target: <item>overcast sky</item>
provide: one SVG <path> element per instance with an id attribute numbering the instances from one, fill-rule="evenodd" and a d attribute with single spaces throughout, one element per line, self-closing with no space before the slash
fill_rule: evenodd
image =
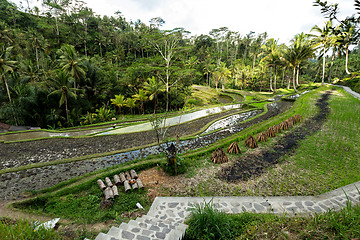
<path id="1" fill-rule="evenodd" d="M 106 0 L 84 0 L 87 4 L 96 14 L 112 16 L 116 11 L 120 11 L 127 21 L 140 19 L 144 23 L 149 24 L 150 18 L 159 17 L 166 21 L 162 29 L 172 29 L 176 27 L 183 27 L 193 35 L 207 34 L 213 29 L 227 26 L 230 30 L 239 32 L 241 35 L 245 35 L 251 31 L 258 33 L 268 32 L 268 37 L 278 39 L 283 43 L 287 43 L 296 34 L 302 32 L 309 32 L 314 25 L 322 26 L 325 21 L 324 17 L 320 14 L 320 7 L 313 7 L 313 0 L 217 0 Z M 327 0 L 331 3 L 338 2 L 341 10 L 341 16 L 347 16 L 355 13 L 353 0 Z M 28 0 L 35 3 L 39 0 Z M 17 3 L 20 0 L 12 0 Z"/>

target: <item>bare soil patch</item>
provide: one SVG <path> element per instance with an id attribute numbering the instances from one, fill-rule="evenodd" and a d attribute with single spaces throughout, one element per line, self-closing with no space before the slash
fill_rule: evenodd
<path id="1" fill-rule="evenodd" d="M 278 163 L 279 158 L 295 150 L 299 144 L 301 140 L 321 129 L 322 126 L 330 112 L 327 102 L 329 98 L 330 92 L 325 92 L 317 102 L 316 105 L 319 109 L 319 112 L 312 118 L 305 121 L 301 126 L 286 134 L 278 140 L 272 148 L 259 150 L 260 151 L 254 151 L 235 161 L 234 165 L 222 169 L 218 175 L 219 178 L 228 182 L 245 181 L 252 177 L 260 175 L 267 171 L 267 168 Z"/>

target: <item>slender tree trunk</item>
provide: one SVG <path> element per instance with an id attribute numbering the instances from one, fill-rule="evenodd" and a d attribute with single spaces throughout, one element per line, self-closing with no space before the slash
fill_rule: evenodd
<path id="1" fill-rule="evenodd" d="M 346 58 L 345 67 L 346 73 L 350 75 L 351 74 L 348 69 L 348 59 L 349 51 L 347 46 L 346 51 Z"/>
<path id="2" fill-rule="evenodd" d="M 299 82 L 299 64 L 297 67 L 296 81 L 296 85 L 299 86 L 300 85 Z"/>
<path id="3" fill-rule="evenodd" d="M 270 91 L 274 92 L 272 84 L 272 79 L 273 71 L 272 73 L 272 68 L 271 66 L 271 70 L 270 81 Z"/>
<path id="4" fill-rule="evenodd" d="M 296 85 L 296 65 L 293 70 L 293 87 L 295 92 L 297 92 Z"/>
<path id="5" fill-rule="evenodd" d="M 325 70 L 326 56 L 325 57 L 326 49 L 324 45 L 323 60 L 323 66 L 322 81 L 322 85 L 324 85 L 325 74 Z"/>
<path id="6" fill-rule="evenodd" d="M 276 88 L 277 74 L 277 70 L 275 66 L 275 70 L 274 81 L 274 85 L 273 83 L 274 87 L 274 94 L 276 92 Z"/>
<path id="7" fill-rule="evenodd" d="M 287 68 L 283 69 L 282 80 L 281 87 L 285 86 L 284 85 L 285 73 L 286 69 Z"/>
<path id="8" fill-rule="evenodd" d="M 335 54 L 333 53 L 331 61 L 330 69 L 329 73 L 328 82 L 331 82 L 332 76 L 333 63 L 334 63 Z"/>
<path id="9" fill-rule="evenodd" d="M 56 32 L 59 37 L 59 30 L 57 18 L 56 16 L 55 18 Z"/>
<path id="10" fill-rule="evenodd" d="M 65 95 L 65 105 L 66 111 L 67 123 L 69 123 L 69 119 L 68 106 L 67 98 Z"/>

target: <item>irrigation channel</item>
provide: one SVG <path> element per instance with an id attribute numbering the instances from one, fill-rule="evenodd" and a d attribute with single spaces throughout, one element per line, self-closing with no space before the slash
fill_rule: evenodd
<path id="1" fill-rule="evenodd" d="M 24 190 L 37 190 L 52 186 L 66 180 L 92 172 L 130 161 L 159 153 L 158 146 L 154 146 L 103 157 L 80 161 L 42 167 L 15 172 L 6 173 L 0 175 L 0 199 L 7 200 L 22 198 Z M 255 117 L 263 111 L 261 110 L 253 110 L 233 115 L 215 122 L 201 134 L 195 138 L 178 142 L 176 146 L 179 152 L 181 153 L 207 146 L 221 139 L 228 137 L 245 129 L 255 124 L 259 123 L 286 111 L 293 105 L 293 101 L 279 101 L 280 96 L 272 100 L 276 100 L 268 104 L 268 111 L 259 117 Z"/>

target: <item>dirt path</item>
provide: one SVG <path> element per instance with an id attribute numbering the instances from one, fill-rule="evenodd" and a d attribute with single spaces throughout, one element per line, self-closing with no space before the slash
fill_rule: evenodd
<path id="1" fill-rule="evenodd" d="M 328 100 L 331 92 L 324 93 L 315 105 L 320 109 L 319 113 L 312 118 L 307 120 L 298 128 L 286 134 L 276 142 L 273 148 L 255 151 L 237 160 L 233 165 L 223 169 L 219 174 L 219 178 L 228 181 L 228 182 L 245 181 L 254 176 L 258 176 L 264 173 L 268 167 L 277 164 L 279 159 L 286 154 L 296 149 L 301 140 L 305 139 L 308 136 L 320 130 L 327 117 L 329 114 L 330 110 L 328 106 Z"/>

